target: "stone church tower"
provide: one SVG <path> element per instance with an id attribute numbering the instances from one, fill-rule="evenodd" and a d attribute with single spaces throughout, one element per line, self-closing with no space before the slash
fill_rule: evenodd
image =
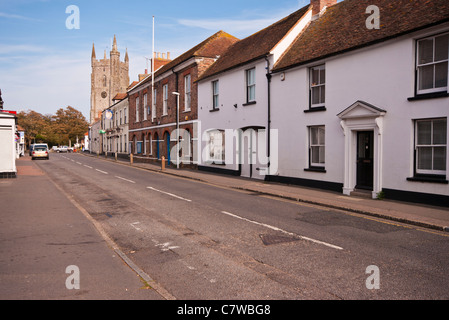
<path id="1" fill-rule="evenodd" d="M 105 50 L 104 55 L 104 59 L 97 60 L 94 45 L 93 43 L 91 62 L 92 71 L 91 76 L 91 99 L 90 122 L 91 124 L 100 118 L 102 111 L 112 105 L 112 100 L 117 93 L 126 93 L 129 83 L 129 59 L 127 51 L 126 52 L 124 62 L 120 62 L 120 53 L 117 49 L 117 43 L 115 35 L 114 37 L 112 49 L 110 52 L 110 59 L 107 59 Z"/>

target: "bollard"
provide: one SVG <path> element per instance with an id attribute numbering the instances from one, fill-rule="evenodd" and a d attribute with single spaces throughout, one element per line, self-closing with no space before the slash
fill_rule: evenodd
<path id="1" fill-rule="evenodd" d="M 117 161 L 117 152 L 115 152 L 115 161 Z"/>
<path id="2" fill-rule="evenodd" d="M 165 171 L 165 156 L 162 156 L 161 167 L 162 172 L 164 169 Z"/>
<path id="3" fill-rule="evenodd" d="M 133 155 L 134 154 L 130 153 L 130 163 L 132 166 L 133 162 Z"/>

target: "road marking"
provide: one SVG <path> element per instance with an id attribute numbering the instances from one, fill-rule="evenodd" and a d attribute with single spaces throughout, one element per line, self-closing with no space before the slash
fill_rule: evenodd
<path id="1" fill-rule="evenodd" d="M 93 169 L 91 166 L 85 165 L 84 166 L 88 168 Z"/>
<path id="2" fill-rule="evenodd" d="M 189 202 L 193 201 L 192 200 L 181 197 L 174 194 L 159 190 L 152 187 L 147 187 L 147 188 L 152 190 L 155 191 L 166 194 L 179 199 Z"/>
<path id="3" fill-rule="evenodd" d="M 163 252 L 179 248 L 179 246 L 173 246 L 169 245 L 172 243 L 169 242 L 165 242 L 167 243 L 157 244 L 155 245 L 158 246 Z"/>
<path id="4" fill-rule="evenodd" d="M 338 246 L 321 241 L 307 237 L 298 235 L 284 230 L 264 223 L 262 223 L 252 220 L 230 213 L 226 211 L 220 211 L 223 213 L 232 217 L 240 219 L 257 225 L 263 226 L 270 229 L 281 232 L 294 237 L 298 237 L 301 239 L 326 246 L 335 249 L 339 250 L 343 250 L 343 248 Z"/>
<path id="5" fill-rule="evenodd" d="M 82 165 L 82 163 L 78 162 L 76 162 L 77 164 Z"/>
<path id="6" fill-rule="evenodd" d="M 118 176 L 114 176 L 117 178 L 131 183 L 136 183 L 134 181 Z"/>
<path id="7" fill-rule="evenodd" d="M 138 222 L 131 223 L 130 225 L 138 231 L 142 231 L 141 230 L 140 228 L 135 226 L 136 224 L 140 224 L 140 222 L 136 221 Z"/>
<path id="8" fill-rule="evenodd" d="M 98 169 L 95 169 L 95 170 L 100 172 L 104 174 L 108 174 L 109 173 Z"/>

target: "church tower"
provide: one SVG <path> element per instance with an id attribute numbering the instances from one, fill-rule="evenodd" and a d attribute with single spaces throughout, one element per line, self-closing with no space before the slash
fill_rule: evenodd
<path id="1" fill-rule="evenodd" d="M 117 93 L 125 93 L 129 85 L 129 59 L 127 51 L 126 52 L 124 62 L 120 61 L 120 53 L 117 48 L 117 42 L 115 34 L 112 49 L 110 52 L 110 59 L 107 58 L 105 50 L 103 59 L 97 60 L 94 43 L 92 48 L 91 65 L 92 69 L 91 78 L 91 99 L 90 122 L 91 124 L 100 118 L 101 112 L 112 105 L 112 100 Z"/>

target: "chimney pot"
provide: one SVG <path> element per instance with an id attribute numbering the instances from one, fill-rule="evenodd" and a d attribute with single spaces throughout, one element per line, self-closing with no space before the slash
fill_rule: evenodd
<path id="1" fill-rule="evenodd" d="M 167 52 L 167 59 L 170 60 L 170 52 Z"/>
<path id="2" fill-rule="evenodd" d="M 165 59 L 165 53 L 162 53 L 162 59 Z"/>

